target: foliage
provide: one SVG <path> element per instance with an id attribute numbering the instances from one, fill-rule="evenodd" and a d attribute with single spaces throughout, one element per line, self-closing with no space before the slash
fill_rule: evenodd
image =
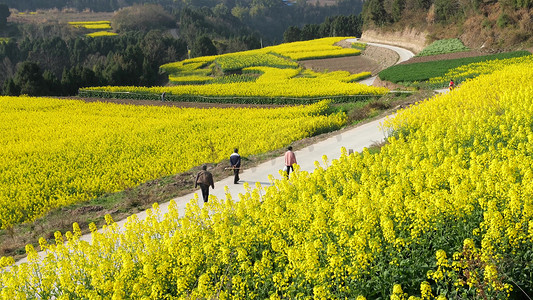
<path id="1" fill-rule="evenodd" d="M 285 31 L 283 35 L 283 40 L 285 43 L 299 41 L 303 41 L 327 37 L 344 36 L 361 36 L 362 30 L 362 20 L 360 15 L 351 15 L 347 16 L 342 15 L 332 16 L 326 18 L 322 24 L 305 24 L 301 29 L 297 26 L 289 26 Z"/>
<path id="2" fill-rule="evenodd" d="M 48 253 L 41 261 L 32 246 L 27 247 L 29 263 L 14 267 L 10 258 L 1 258 L 0 264 L 11 267 L 0 270 L 0 293 L 5 298 L 111 298 L 294 299 L 461 299 L 517 299 L 532 292 L 533 206 L 533 133 L 532 128 L 533 66 L 521 63 L 467 82 L 451 93 L 434 97 L 400 112 L 384 125 L 394 133 L 379 153 L 371 154 L 367 151 L 348 155 L 344 149 L 340 159 L 329 161 L 325 156 L 312 173 L 297 170 L 291 179 L 271 180 L 273 187 L 245 187 L 247 192 L 234 199 L 228 194 L 225 199 L 212 198 L 200 209 L 197 197 L 189 202 L 184 216 L 178 215 L 176 203 L 170 202 L 169 212 L 162 217 L 156 204 L 144 221 L 132 216 L 121 231 L 108 215 L 108 224 L 101 231 L 91 224 L 92 243 L 79 240 L 80 230 L 77 224 L 67 234 L 56 233 L 56 243 L 48 244 L 43 238 L 39 246 Z"/>
<path id="3" fill-rule="evenodd" d="M 216 55 L 217 54 L 217 50 L 212 41 L 207 35 L 203 35 L 198 37 L 195 41 L 192 46 L 191 52 L 191 56 L 195 57 L 206 56 Z"/>
<path id="4" fill-rule="evenodd" d="M 426 81 L 431 78 L 444 76 L 449 70 L 471 63 L 505 59 L 530 55 L 529 51 L 516 51 L 512 52 L 509 52 L 483 56 L 462 58 L 458 59 L 443 60 L 428 62 L 396 65 L 379 72 L 379 78 L 383 80 L 390 81 L 396 83 L 417 82 Z"/>
<path id="5" fill-rule="evenodd" d="M 94 33 L 88 37 L 84 36 L 66 40 L 56 37 L 37 39 L 11 40 L 7 43 L 0 43 L 0 56 L 4 57 L 5 64 L 0 64 L 0 80 L 6 82 L 14 77 L 17 70 L 16 66 L 26 62 L 37 63 L 42 73 L 50 72 L 59 84 L 50 84 L 46 95 L 74 95 L 81 86 L 108 85 L 123 85 L 127 84 L 150 85 L 160 84 L 165 80 L 158 74 L 160 65 L 183 58 L 186 53 L 186 46 L 183 40 L 173 38 L 159 31 L 151 31 L 147 33 L 128 33 L 115 36 L 111 33 Z M 79 69 L 84 69 L 98 79 L 95 81 L 82 81 L 80 75 Z M 28 95 L 44 95 L 43 93 L 35 94 L 28 93 Z M 7 94 L 6 89 L 3 94 Z"/>
<path id="6" fill-rule="evenodd" d="M 367 44 L 365 43 L 359 42 L 355 42 L 351 44 L 351 47 L 359 50 L 365 50 L 367 46 Z"/>
<path id="7" fill-rule="evenodd" d="M 147 32 L 151 30 L 158 29 L 174 28 L 176 22 L 173 16 L 166 12 L 161 5 L 147 4 L 143 5 L 136 5 L 120 9 L 117 13 L 114 14 L 112 21 L 112 27 L 119 32 L 130 31 L 142 31 Z"/>
<path id="8" fill-rule="evenodd" d="M 427 56 L 441 54 L 457 52 L 461 52 L 471 50 L 465 46 L 459 39 L 455 38 L 454 39 L 450 39 L 438 40 L 432 43 L 421 51 L 415 56 Z"/>
<path id="9" fill-rule="evenodd" d="M 86 200 L 102 194 L 126 189 L 145 181 L 167 175 L 179 173 L 206 162 L 219 162 L 226 158 L 228 149 L 239 147 L 244 156 L 273 150 L 318 132 L 337 129 L 345 123 L 345 115 L 340 114 L 328 116 L 320 115 L 329 105 L 325 101 L 309 106 L 299 106 L 274 109 L 203 109 L 143 106 L 128 106 L 105 103 L 85 103 L 81 101 L 44 98 L 14 97 L 0 97 L 1 132 L 0 167 L 0 229 L 14 224 L 33 220 L 51 209 Z M 235 124 L 242 127 L 233 133 Z"/>
<path id="10" fill-rule="evenodd" d="M 312 1 L 250 0 L 240 1 L 192 0 L 152 0 L 148 1 L 136 0 L 91 0 L 33 0 L 29 1 L 11 0 L 3 0 L 6 4 L 21 11 L 34 11 L 38 9 L 76 9 L 77 11 L 114 12 L 127 7 L 157 4 L 163 7 L 175 17 L 180 19 L 178 35 L 192 45 L 195 38 L 206 33 L 211 39 L 231 41 L 234 37 L 255 35 L 257 42 L 262 38 L 266 46 L 279 43 L 282 39 L 283 32 L 290 26 L 301 26 L 323 22 L 328 17 L 342 15 L 348 16 L 352 15 L 357 16 L 361 12 L 363 0 L 340 0 L 326 6 L 318 5 Z M 258 47 L 251 48 L 241 48 L 236 51 L 253 49 Z M 346 33 L 343 35 L 360 35 L 356 33 Z M 314 39 L 320 36 L 313 36 Z M 328 35 L 320 35 L 324 37 Z"/>
<path id="11" fill-rule="evenodd" d="M 9 7 L 5 4 L 4 3 L 0 3 L 0 29 L 7 25 L 7 18 L 10 16 L 11 12 L 9 11 Z"/>

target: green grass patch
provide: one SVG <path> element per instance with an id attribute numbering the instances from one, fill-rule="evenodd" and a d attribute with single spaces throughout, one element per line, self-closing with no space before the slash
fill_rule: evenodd
<path id="1" fill-rule="evenodd" d="M 450 39 L 438 40 L 434 42 L 425 48 L 419 53 L 415 56 L 426 56 L 442 54 L 467 51 L 471 50 L 463 44 L 459 39 L 455 38 L 456 39 Z"/>
<path id="2" fill-rule="evenodd" d="M 379 73 L 379 79 L 389 81 L 395 83 L 407 84 L 415 82 L 421 82 L 429 80 L 431 78 L 443 76 L 450 70 L 457 67 L 471 63 L 495 60 L 526 56 L 532 54 L 527 51 L 515 51 L 511 52 L 501 53 L 492 55 L 446 60 L 418 63 L 398 65 L 393 66 L 384 70 Z"/>
<path id="3" fill-rule="evenodd" d="M 355 49 L 361 50 L 365 50 L 367 46 L 367 45 L 368 44 L 359 42 L 355 42 L 351 44 L 351 47 Z"/>

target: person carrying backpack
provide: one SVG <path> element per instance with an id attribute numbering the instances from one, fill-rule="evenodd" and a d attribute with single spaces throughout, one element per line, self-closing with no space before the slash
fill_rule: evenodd
<path id="1" fill-rule="evenodd" d="M 209 190 L 209 186 L 211 186 L 214 190 L 214 183 L 212 174 L 208 171 L 207 170 L 207 165 L 204 164 L 201 171 L 197 174 L 195 182 L 195 189 L 199 184 L 201 189 L 204 202 L 204 203 L 208 202 Z"/>

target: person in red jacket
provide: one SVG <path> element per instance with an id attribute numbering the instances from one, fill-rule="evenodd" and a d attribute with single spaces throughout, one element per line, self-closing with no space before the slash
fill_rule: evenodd
<path id="1" fill-rule="evenodd" d="M 455 83 L 453 79 L 451 79 L 449 83 L 449 89 L 450 91 L 455 88 Z"/>
<path id="2" fill-rule="evenodd" d="M 289 146 L 287 151 L 286 151 L 284 156 L 285 160 L 285 169 L 287 174 L 287 178 L 289 176 L 291 169 L 294 171 L 293 165 L 296 164 L 297 164 L 296 158 L 294 152 L 291 150 L 293 149 L 292 146 Z"/>

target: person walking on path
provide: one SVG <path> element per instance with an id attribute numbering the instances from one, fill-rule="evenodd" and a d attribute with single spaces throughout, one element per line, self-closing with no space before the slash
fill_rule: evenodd
<path id="1" fill-rule="evenodd" d="M 201 189 L 204 202 L 204 203 L 208 202 L 209 190 L 209 186 L 211 186 L 214 190 L 214 183 L 212 174 L 208 171 L 207 170 L 207 165 L 203 165 L 201 171 L 197 174 L 195 182 L 195 189 L 199 184 Z"/>
<path id="2" fill-rule="evenodd" d="M 450 91 L 455 88 L 455 83 L 453 79 L 451 79 L 449 83 L 449 89 Z"/>
<path id="3" fill-rule="evenodd" d="M 285 160 L 285 165 L 287 176 L 288 178 L 291 170 L 294 171 L 293 165 L 296 164 L 297 164 L 296 158 L 294 152 L 291 150 L 293 149 L 292 146 L 289 146 L 287 151 L 286 151 L 284 156 Z"/>
<path id="4" fill-rule="evenodd" d="M 239 179 L 240 180 L 239 176 L 239 172 L 241 164 L 241 158 L 239 154 L 238 155 L 238 150 L 239 149 L 235 148 L 233 153 L 230 156 L 230 165 L 234 172 L 234 184 L 238 184 Z"/>

